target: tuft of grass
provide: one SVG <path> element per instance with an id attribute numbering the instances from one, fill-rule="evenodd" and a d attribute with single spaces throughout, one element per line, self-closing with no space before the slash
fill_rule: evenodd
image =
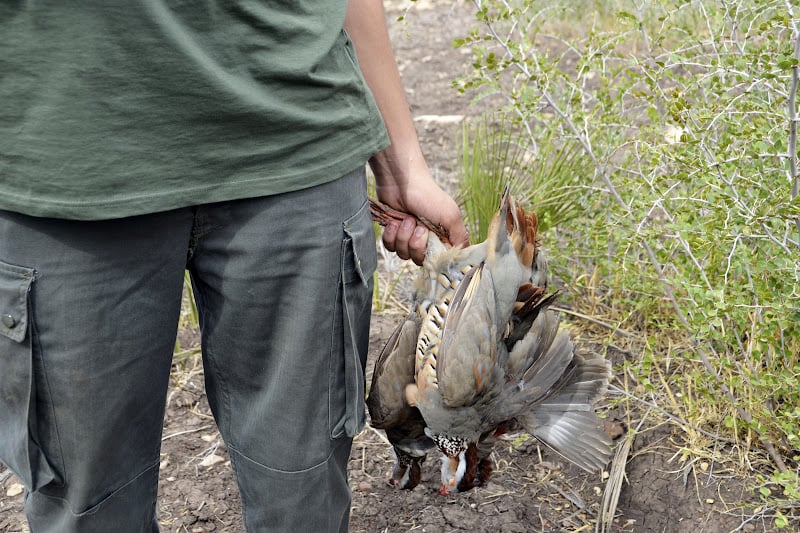
<path id="1" fill-rule="evenodd" d="M 537 213 L 540 229 L 544 231 L 574 219 L 585 210 L 589 182 L 594 178 L 593 166 L 578 142 L 559 136 L 555 129 L 544 126 L 537 131 L 535 141 L 531 139 L 529 131 L 521 127 L 519 121 L 504 113 L 486 115 L 476 121 L 466 121 L 462 127 L 459 171 L 461 175 L 460 196 L 471 234 L 476 242 L 486 239 L 489 224 L 498 207 L 498 201 L 505 187 L 509 186 L 512 193 L 521 204 Z"/>
<path id="2" fill-rule="evenodd" d="M 517 136 L 509 126 L 505 115 L 499 115 L 499 124 L 492 121 L 491 117 L 487 116 L 474 122 L 464 121 L 462 128 L 459 168 L 461 176 L 459 194 L 472 240 L 478 242 L 486 240 L 489 224 L 498 207 L 498 201 L 506 186 L 510 186 L 512 193 L 518 197 L 525 184 L 521 170 L 524 161 L 525 149 L 519 145 Z"/>
<path id="3" fill-rule="evenodd" d="M 184 284 L 181 309 L 178 327 L 180 329 L 190 329 L 197 330 L 199 327 L 199 314 L 191 284 L 191 278 L 189 272 L 185 270 L 184 277 Z M 182 347 L 179 339 L 176 339 L 173 355 L 173 361 L 176 365 L 183 366 L 190 363 L 194 359 L 198 359 L 202 350 L 198 347 Z M 194 362 L 196 367 L 197 361 Z"/>

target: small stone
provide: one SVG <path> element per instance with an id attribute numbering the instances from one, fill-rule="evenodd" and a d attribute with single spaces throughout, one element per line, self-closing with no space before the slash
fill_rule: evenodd
<path id="1" fill-rule="evenodd" d="M 200 466 L 209 467 L 224 461 L 224 458 L 219 456 L 215 454 L 212 454 L 207 456 L 200 462 Z"/>
<path id="2" fill-rule="evenodd" d="M 416 122 L 434 123 L 441 124 L 458 124 L 464 120 L 464 115 L 419 115 L 414 118 L 415 123 Z M 423 60 L 424 63 L 424 57 Z"/>
<path id="3" fill-rule="evenodd" d="M 9 486 L 6 492 L 6 496 L 12 497 L 17 496 L 23 493 L 24 489 L 23 485 L 19 483 L 14 483 Z"/>
<path id="4" fill-rule="evenodd" d="M 363 481 L 358 484 L 357 490 L 360 492 L 371 492 L 373 489 L 373 487 L 369 482 Z"/>

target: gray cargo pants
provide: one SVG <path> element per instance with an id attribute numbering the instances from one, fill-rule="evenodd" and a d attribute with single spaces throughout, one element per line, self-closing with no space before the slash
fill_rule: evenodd
<path id="1" fill-rule="evenodd" d="M 209 402 L 228 449 L 242 498 L 247 531 L 347 531 L 350 499 L 346 466 L 353 437 L 363 425 L 364 377 L 372 287 L 371 276 L 376 265 L 375 242 L 367 205 L 363 168 L 333 182 L 288 194 L 201 206 L 117 220 L 91 222 L 44 219 L 0 211 L 0 457 L 26 484 L 25 508 L 32 532 L 158 532 L 155 510 L 161 433 L 185 267 L 190 271 L 201 318 L 204 369 Z"/>

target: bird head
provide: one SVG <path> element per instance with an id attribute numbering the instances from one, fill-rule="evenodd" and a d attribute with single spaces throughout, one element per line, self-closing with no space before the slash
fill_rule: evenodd
<path id="1" fill-rule="evenodd" d="M 442 482 L 439 492 L 442 495 L 447 495 L 453 492 L 458 492 L 459 485 L 467 469 L 467 464 L 466 453 L 469 443 L 466 439 L 442 435 L 429 435 L 443 455 L 442 456 L 441 478 Z"/>
<path id="2" fill-rule="evenodd" d="M 407 452 L 395 446 L 396 461 L 389 484 L 397 487 L 401 489 L 412 490 L 421 482 L 421 465 L 425 459 L 425 455 L 418 456 Z"/>

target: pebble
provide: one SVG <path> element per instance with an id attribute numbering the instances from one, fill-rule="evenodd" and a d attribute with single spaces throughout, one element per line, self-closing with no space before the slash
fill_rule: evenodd
<path id="1" fill-rule="evenodd" d="M 214 454 L 207 456 L 200 462 L 200 466 L 208 467 L 224 461 L 224 458 Z"/>
<path id="2" fill-rule="evenodd" d="M 6 492 L 6 496 L 12 497 L 17 496 L 23 493 L 24 489 L 23 485 L 19 483 L 14 483 L 9 486 Z"/>

